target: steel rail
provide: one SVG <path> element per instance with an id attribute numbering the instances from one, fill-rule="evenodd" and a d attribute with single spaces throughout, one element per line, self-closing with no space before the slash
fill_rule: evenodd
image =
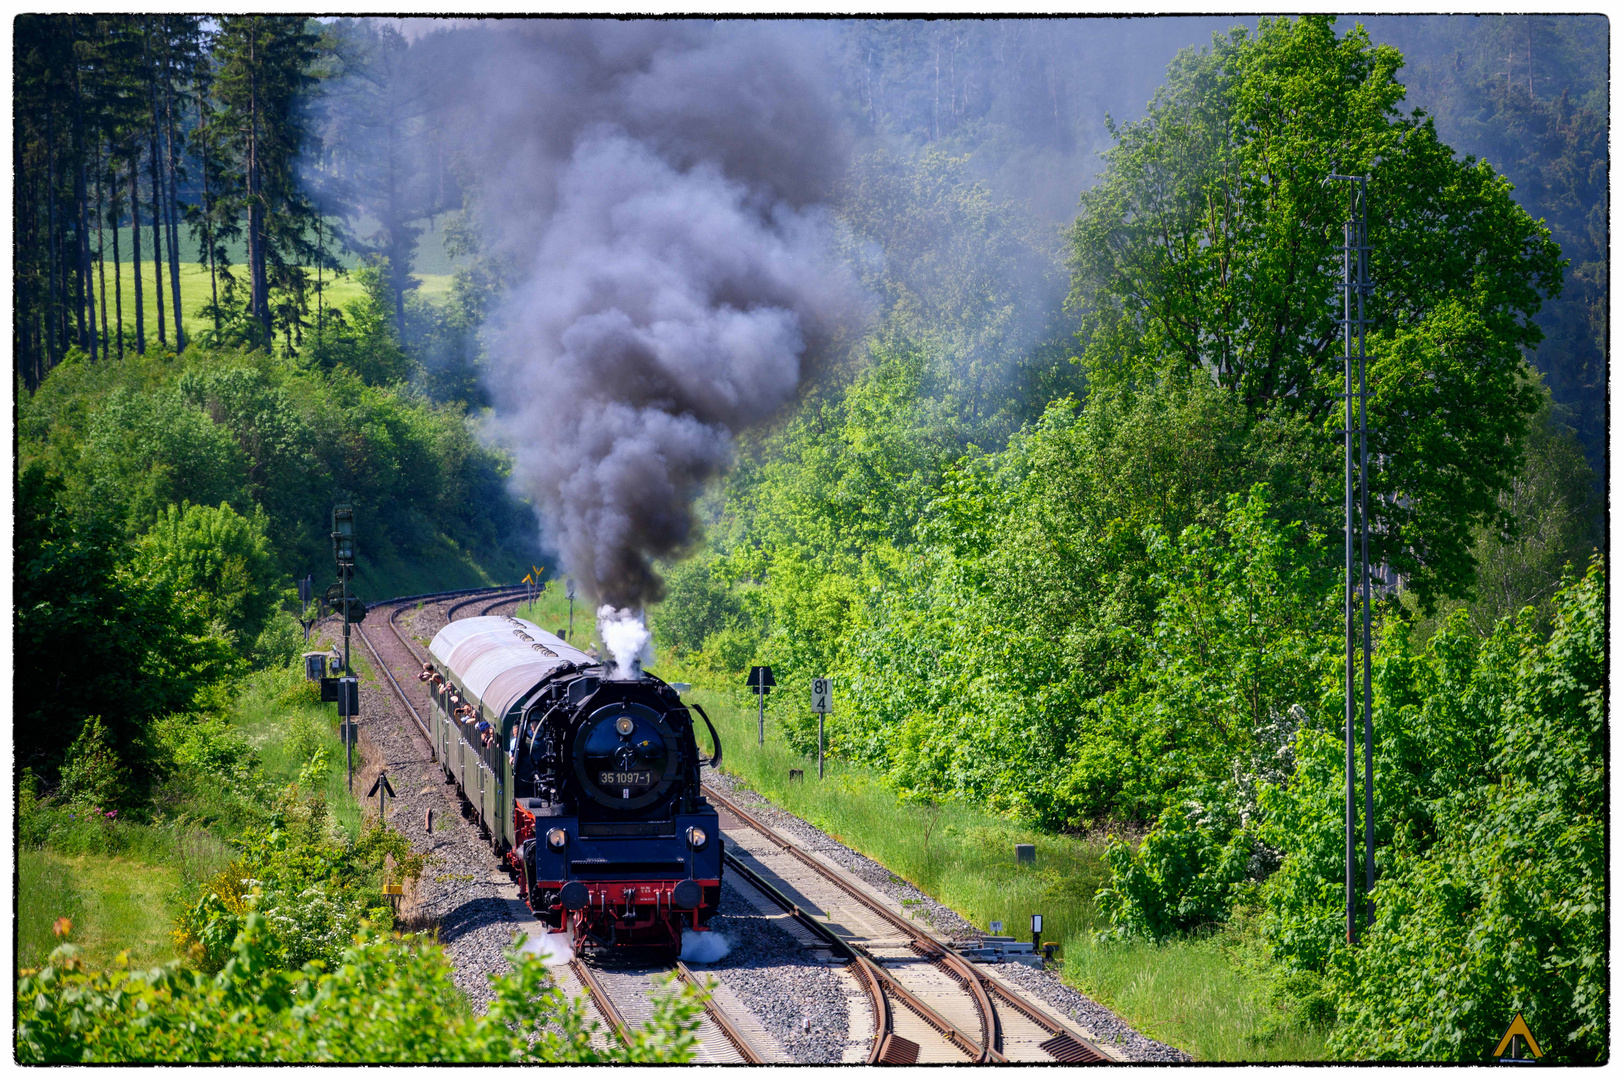
<path id="1" fill-rule="evenodd" d="M 911 946 L 919 954 L 942 968 L 957 981 L 963 984 L 975 1000 L 977 1010 L 983 1021 L 985 1060 L 1001 1060 L 1001 1031 L 996 1011 L 982 983 L 967 961 L 930 937 L 915 937 Z"/>
<path id="2" fill-rule="evenodd" d="M 719 802 L 728 810 L 786 853 L 861 903 L 909 938 L 928 936 L 922 929 L 851 886 L 839 875 L 808 854 L 729 798 L 706 786 L 703 791 L 707 797 Z"/>
<path id="3" fill-rule="evenodd" d="M 990 994 L 1014 1009 L 1026 1019 L 1049 1033 L 1051 1038 L 1039 1046 L 1063 1063 L 1112 1063 L 1113 1059 L 1085 1041 L 1078 1038 L 1063 1026 L 1013 992 L 998 980 L 968 965 L 971 974 Z"/>
<path id="4" fill-rule="evenodd" d="M 867 993 L 875 1014 L 875 1034 L 867 1064 L 878 1064 L 891 1060 L 892 1042 L 904 1043 L 912 1049 L 912 1055 L 899 1057 L 894 1063 L 911 1063 L 916 1060 L 917 1046 L 893 1034 L 893 1020 L 883 981 L 874 974 L 872 966 L 853 944 L 800 906 L 730 852 L 726 852 L 723 857 L 727 865 L 753 887 L 829 946 L 831 951 L 849 960 L 859 982 Z"/>
<path id="5" fill-rule="evenodd" d="M 362 630 L 358 635 L 371 654 L 378 667 L 398 697 L 425 738 L 433 739 L 430 730 L 416 709 L 375 646 Z"/>
<path id="6" fill-rule="evenodd" d="M 978 1062 L 1005 1060 L 1000 1053 L 968 1035 L 900 983 L 862 946 L 845 938 L 803 909 L 734 855 L 726 854 L 728 865 L 761 892 L 838 951 L 852 960 L 876 1006 L 876 1042 L 868 1063 L 911 1063 L 916 1060 L 917 1046 L 893 1033 L 893 1022 L 885 995 L 886 990 L 954 1045 Z M 912 1056 L 903 1058 L 892 1056 L 897 1047 L 886 1043 L 902 1043 L 911 1048 Z M 978 997 L 990 1011 L 990 1004 L 982 993 Z M 990 1013 L 982 1012 L 983 1021 Z"/>
<path id="7" fill-rule="evenodd" d="M 487 599 L 494 600 L 498 602 L 525 594 L 527 590 L 523 586 L 517 587 L 500 587 L 502 591 L 500 595 L 495 595 L 488 593 L 479 594 L 452 606 L 447 611 L 447 621 L 454 621 L 457 612 Z"/>
<path id="8" fill-rule="evenodd" d="M 357 623 L 355 629 L 362 642 L 424 736 L 432 741 L 432 735 L 427 725 L 397 680 L 374 643 L 370 639 L 363 624 Z M 458 590 L 449 592 L 411 596 L 378 602 L 375 607 L 392 606 L 387 623 L 394 635 L 413 657 L 421 661 L 422 655 L 399 629 L 395 621 L 399 614 L 413 604 L 432 599 L 442 599 L 464 595 L 471 590 Z M 510 592 L 512 587 L 498 587 L 494 589 L 476 590 L 484 596 L 492 592 Z"/>
<path id="9" fill-rule="evenodd" d="M 739 1052 L 748 1064 L 767 1064 L 765 1058 L 714 1001 L 708 989 L 702 984 L 684 962 L 678 959 L 675 964 L 674 970 L 678 978 L 701 992 L 704 1009 L 725 1037 Z"/>
<path id="10" fill-rule="evenodd" d="M 578 959 L 569 964 L 587 990 L 595 1006 L 608 1021 L 623 1044 L 628 1044 L 629 1036 L 627 1023 L 606 988 L 587 964 Z M 749 1064 L 765 1064 L 765 1058 L 706 992 L 704 996 L 704 1008 L 723 1035 L 733 1045 Z M 396 621 L 398 615 L 414 604 L 427 599 L 441 599 L 464 595 L 464 590 L 380 602 L 377 606 L 393 605 L 386 622 L 403 647 L 420 662 L 423 655 L 400 629 Z M 374 644 L 357 623 L 356 629 L 378 667 L 423 734 L 431 738 L 429 729 Z M 447 611 L 448 617 L 463 608 L 487 598 L 492 591 L 502 593 L 489 606 L 493 607 L 522 595 L 525 590 L 508 588 L 493 590 L 477 590 L 481 594 L 453 606 Z M 678 960 L 675 969 L 677 976 L 702 991 L 703 987 L 685 964 Z"/>
<path id="11" fill-rule="evenodd" d="M 387 621 L 389 628 L 404 648 L 420 663 L 424 656 L 400 629 L 395 619 L 409 607 L 428 599 L 443 599 L 465 595 L 471 591 L 478 593 L 474 597 L 450 608 L 447 615 L 488 597 L 493 593 L 501 594 L 494 603 L 501 603 L 524 591 L 509 586 L 476 590 L 460 590 L 442 593 L 406 597 L 376 603 L 376 607 L 391 606 Z M 432 739 L 431 731 L 383 659 L 375 644 L 371 641 L 362 624 L 356 623 L 355 629 L 376 663 L 424 736 Z"/>
<path id="12" fill-rule="evenodd" d="M 498 598 L 480 610 L 480 616 L 489 616 L 495 608 L 517 601 L 528 596 L 527 592 L 518 592 L 510 595 Z"/>
<path id="13" fill-rule="evenodd" d="M 1008 1060 L 990 1045 L 990 1041 L 981 1041 L 964 1032 L 936 1010 L 911 992 L 860 946 L 853 943 L 852 947 L 858 952 L 859 962 L 871 969 L 873 975 L 885 985 L 888 991 L 962 1052 L 968 1054 L 975 1063 L 1001 1063 Z M 989 1017 L 983 1012 L 982 1023 L 989 1023 Z M 977 1007 L 985 998 L 983 993 L 977 1000 Z"/>
<path id="14" fill-rule="evenodd" d="M 782 850 L 856 900 L 910 939 L 914 949 L 941 968 L 955 981 L 961 983 L 972 999 L 981 1022 L 983 1038 L 977 1043 L 930 1009 L 930 1015 L 920 1012 L 926 1021 L 980 1062 L 1004 1060 L 1000 1050 L 1001 1037 L 995 1009 L 978 976 L 968 964 L 927 932 L 850 885 L 839 875 L 815 859 L 727 797 L 711 788 L 705 788 L 707 797 L 714 799 Z M 884 975 L 893 987 L 897 986 L 889 975 Z M 941 1023 L 952 1031 L 942 1030 Z M 973 1048 L 965 1047 L 966 1040 Z M 851 945 L 860 952 L 860 946 Z"/>
<path id="15" fill-rule="evenodd" d="M 570 969 L 582 983 L 599 1012 L 608 1022 L 623 1045 L 629 1045 L 630 1040 L 629 1028 L 624 1016 L 613 1002 L 611 995 L 593 970 L 582 960 L 577 958 L 569 962 Z"/>

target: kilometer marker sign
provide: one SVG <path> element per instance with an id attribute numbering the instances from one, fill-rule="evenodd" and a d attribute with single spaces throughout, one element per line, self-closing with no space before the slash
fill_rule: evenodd
<path id="1" fill-rule="evenodd" d="M 819 731 L 818 746 L 818 775 L 821 780 L 824 775 L 824 716 L 832 711 L 832 680 L 825 678 L 814 678 L 811 682 L 811 708 L 819 715 L 818 724 Z"/>

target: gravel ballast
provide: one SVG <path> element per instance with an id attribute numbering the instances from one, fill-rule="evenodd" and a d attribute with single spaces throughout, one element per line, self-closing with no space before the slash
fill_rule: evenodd
<path id="1" fill-rule="evenodd" d="M 430 853 L 430 864 L 406 898 L 405 915 L 414 925 L 436 925 L 456 982 L 477 1012 L 490 1004 L 489 975 L 510 970 L 504 954 L 518 931 L 534 934 L 540 926 L 518 900 L 518 890 L 474 825 L 464 820 L 461 801 L 432 756 L 426 739 L 382 678 L 362 682 L 359 732 L 369 767 L 355 776 L 358 795 L 369 789 L 380 765 L 386 769 L 397 797 L 386 801 L 386 822 L 410 841 L 415 851 Z M 427 707 L 427 695 L 409 674 L 419 666 L 384 624 L 385 609 L 379 609 L 379 625 L 366 627 L 367 637 L 421 712 Z M 442 627 L 449 602 L 434 602 L 401 621 L 412 636 L 421 635 L 425 624 Z M 356 639 L 351 650 L 376 665 L 365 645 Z M 433 809 L 434 833 L 425 832 L 425 814 Z M 362 800 L 375 813 L 376 801 Z"/>
<path id="2" fill-rule="evenodd" d="M 845 1050 L 849 1020 L 847 1008 L 848 984 L 816 955 L 774 924 L 724 878 L 718 913 L 711 921 L 711 930 L 728 939 L 730 952 L 714 964 L 689 963 L 694 972 L 709 974 L 728 987 L 797 1063 L 839 1063 Z"/>

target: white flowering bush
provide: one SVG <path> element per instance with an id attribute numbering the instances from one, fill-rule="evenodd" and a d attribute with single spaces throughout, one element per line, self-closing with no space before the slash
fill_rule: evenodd
<path id="1" fill-rule="evenodd" d="M 319 885 L 312 884 L 304 887 L 274 887 L 266 889 L 254 898 L 253 905 L 263 916 L 281 947 L 283 965 L 290 969 L 296 969 L 313 960 L 335 964 L 360 928 L 362 911 L 357 906 L 342 904 Z"/>

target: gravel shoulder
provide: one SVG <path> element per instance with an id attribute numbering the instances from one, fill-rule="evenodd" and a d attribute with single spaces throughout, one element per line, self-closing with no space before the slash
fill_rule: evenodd
<path id="1" fill-rule="evenodd" d="M 463 819 L 461 801 L 431 754 L 429 744 L 387 684 L 378 677 L 362 680 L 359 737 L 363 766 L 357 770 L 355 789 L 359 795 L 369 789 L 379 770 L 386 770 L 397 797 L 386 801 L 385 821 L 409 840 L 414 850 L 430 854 L 429 866 L 404 899 L 402 911 L 408 926 L 434 927 L 452 965 L 455 981 L 478 1013 L 492 1001 L 488 976 L 510 970 L 504 954 L 518 931 L 533 933 L 538 925 L 518 897 L 518 889 L 472 824 Z M 367 637 L 421 712 L 427 708 L 427 695 L 409 674 L 419 666 L 384 624 L 386 609 L 380 608 L 378 625 L 367 625 Z M 400 620 L 409 636 L 430 638 L 445 621 L 446 603 L 430 603 Z M 357 640 L 351 650 L 377 666 L 366 646 Z M 428 811 L 433 811 L 433 833 L 425 829 Z"/>

